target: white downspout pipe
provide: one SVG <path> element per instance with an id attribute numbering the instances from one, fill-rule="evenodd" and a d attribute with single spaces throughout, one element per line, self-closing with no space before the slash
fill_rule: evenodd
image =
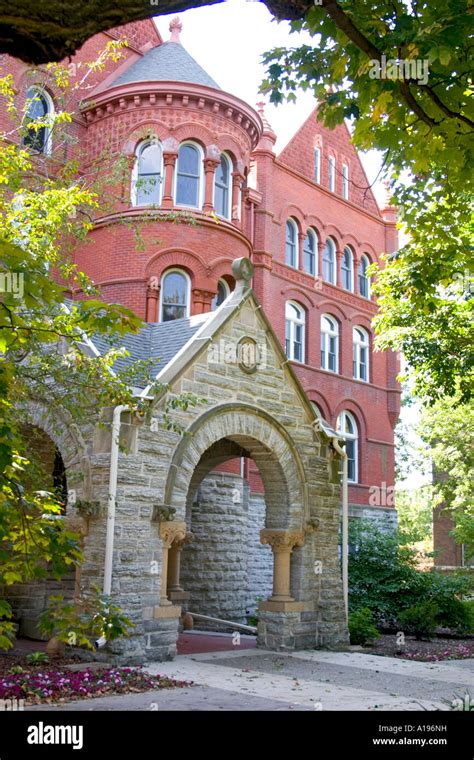
<path id="1" fill-rule="evenodd" d="M 346 620 L 348 620 L 348 455 L 344 448 L 342 448 L 337 437 L 333 437 L 332 441 L 334 448 L 342 456 L 342 572 L 343 592 Z"/>
<path id="2" fill-rule="evenodd" d="M 119 405 L 114 408 L 112 423 L 112 434 L 109 475 L 109 491 L 108 496 L 107 519 L 103 591 L 104 595 L 110 596 L 111 591 L 114 539 L 118 469 L 119 441 L 121 422 L 121 416 L 122 412 L 130 408 L 126 405 Z"/>

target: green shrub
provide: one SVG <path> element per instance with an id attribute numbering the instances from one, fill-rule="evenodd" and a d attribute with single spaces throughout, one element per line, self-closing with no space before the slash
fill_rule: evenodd
<path id="1" fill-rule="evenodd" d="M 400 612 L 423 601 L 433 601 L 442 610 L 449 605 L 450 600 L 472 595 L 473 579 L 468 573 L 462 571 L 448 575 L 433 571 L 420 571 L 417 566 L 418 553 L 409 545 L 410 537 L 399 532 L 381 532 L 368 521 L 358 520 L 350 524 L 349 541 L 350 545 L 349 566 L 349 606 L 351 612 L 366 607 L 372 611 L 376 625 L 384 623 L 395 627 Z"/>
<path id="2" fill-rule="evenodd" d="M 425 573 L 420 573 L 416 567 L 416 552 L 404 543 L 404 537 L 398 532 L 383 532 L 377 529 L 368 521 L 358 520 L 350 526 L 349 541 L 350 545 L 349 566 L 349 603 L 351 612 L 366 606 L 372 611 L 376 624 L 384 622 L 395 625 L 399 611 L 415 604 L 424 594 L 426 587 Z"/>
<path id="3" fill-rule="evenodd" d="M 399 623 L 402 631 L 406 633 L 415 635 L 417 640 L 424 638 L 431 638 L 434 634 L 438 624 L 437 620 L 437 616 L 439 612 L 438 607 L 431 601 L 425 601 L 406 609 L 399 614 Z"/>
<path id="4" fill-rule="evenodd" d="M 372 643 L 381 636 L 373 623 L 373 616 L 371 610 L 367 608 L 362 608 L 357 611 L 350 614 L 348 624 L 351 644 L 356 644 L 363 645 Z"/>
<path id="5" fill-rule="evenodd" d="M 454 630 L 460 633 L 469 633 L 473 631 L 472 611 L 468 603 L 453 597 L 450 599 L 443 599 L 439 601 L 435 598 L 438 608 L 437 622 L 440 626 Z"/>

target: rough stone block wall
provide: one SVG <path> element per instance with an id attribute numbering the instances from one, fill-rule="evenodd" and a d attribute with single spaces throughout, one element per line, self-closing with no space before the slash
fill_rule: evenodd
<path id="1" fill-rule="evenodd" d="M 267 599 L 271 596 L 273 577 L 273 559 L 271 547 L 260 543 L 260 531 L 265 525 L 265 501 L 263 495 L 249 492 L 248 500 L 247 559 L 247 610 L 251 615 L 256 613 L 258 605 L 258 601 Z"/>
<path id="2" fill-rule="evenodd" d="M 243 479 L 227 474 L 214 473 L 203 480 L 197 492 L 196 498 L 192 506 L 191 530 L 195 540 L 183 549 L 181 568 L 182 587 L 191 594 L 189 609 L 194 612 L 239 622 L 246 623 L 247 593 L 247 552 L 246 543 L 248 539 L 248 504 L 244 499 Z"/>
<path id="3" fill-rule="evenodd" d="M 358 505 L 349 505 L 349 515 L 350 519 L 361 519 L 369 521 L 377 528 L 384 532 L 389 532 L 397 530 L 397 511 L 392 507 L 376 507 L 372 508 Z"/>
<path id="4" fill-rule="evenodd" d="M 268 599 L 272 592 L 273 562 L 271 547 L 260 544 L 260 531 L 265 525 L 265 500 L 261 494 L 251 494 L 245 480 L 229 473 L 214 472 L 203 480 L 198 490 L 191 512 L 190 530 L 196 538 L 182 550 L 181 579 L 184 590 L 192 594 L 188 607 L 194 612 L 239 622 L 247 623 L 247 615 L 255 615 L 259 600 Z M 199 621 L 198 627 L 216 628 L 212 624 Z"/>

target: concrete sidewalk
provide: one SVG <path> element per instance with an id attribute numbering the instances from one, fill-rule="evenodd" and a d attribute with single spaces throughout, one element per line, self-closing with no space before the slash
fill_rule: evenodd
<path id="1" fill-rule="evenodd" d="M 424 663 L 351 652 L 302 651 L 290 654 L 251 649 L 247 650 L 181 655 L 171 662 L 153 664 L 146 668 L 150 673 L 166 675 L 195 683 L 193 687 L 76 701 L 59 706 L 49 706 L 47 710 L 184 710 L 189 711 L 224 710 L 269 710 L 273 711 L 304 710 L 396 711 L 401 710 L 450 710 L 449 704 L 467 691 L 474 697 L 474 673 L 469 660 L 438 663 Z M 30 710 L 46 708 L 25 706 Z"/>

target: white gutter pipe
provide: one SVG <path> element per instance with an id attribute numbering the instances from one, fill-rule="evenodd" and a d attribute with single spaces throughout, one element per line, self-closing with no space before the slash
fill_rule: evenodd
<path id="1" fill-rule="evenodd" d="M 346 621 L 348 620 L 348 456 L 346 451 L 341 446 L 337 437 L 333 437 L 332 442 L 335 449 L 342 457 L 342 550 L 342 571 L 343 593 Z"/>
<path id="2" fill-rule="evenodd" d="M 119 436 L 120 436 L 121 418 L 122 412 L 130 408 L 126 405 L 119 405 L 114 408 L 112 423 L 112 435 L 109 476 L 109 486 L 107 516 L 107 523 L 103 590 L 103 594 L 109 596 L 111 591 L 115 521 L 118 472 Z"/>
<path id="3" fill-rule="evenodd" d="M 115 522 L 116 506 L 116 500 L 118 476 L 118 465 L 119 443 L 121 424 L 121 415 L 123 411 L 130 411 L 129 405 L 119 405 L 114 408 L 112 422 L 112 435 L 109 474 L 109 486 L 108 497 L 106 538 L 104 571 L 103 594 L 109 596 L 111 591 Z M 141 397 L 152 401 L 152 397 L 146 396 Z"/>

